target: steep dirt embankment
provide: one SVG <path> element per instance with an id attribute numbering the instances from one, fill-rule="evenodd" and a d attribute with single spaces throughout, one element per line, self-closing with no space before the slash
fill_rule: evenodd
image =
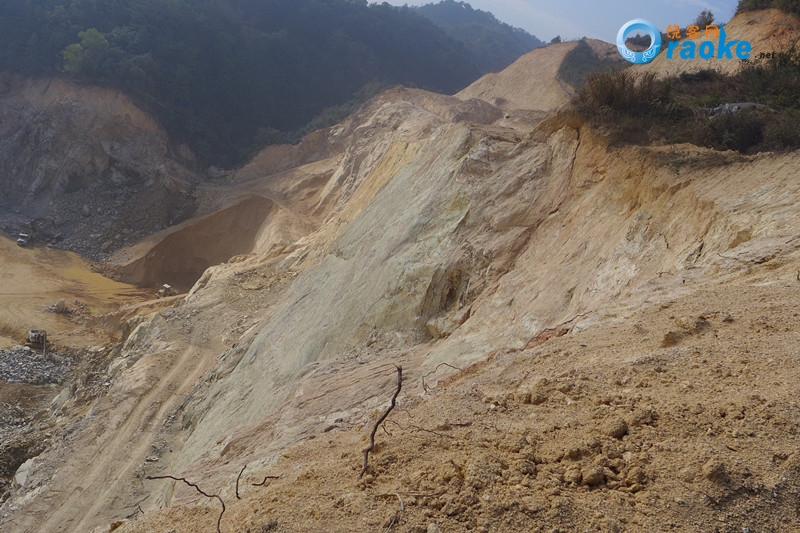
<path id="1" fill-rule="evenodd" d="M 488 74 L 455 95 L 464 100 L 474 98 L 488 102 L 498 107 L 511 117 L 520 114 L 529 114 L 533 112 L 548 112 L 567 104 L 574 93 L 574 88 L 559 78 L 559 72 L 565 55 L 577 46 L 577 41 L 551 45 L 533 50 L 523 56 L 501 72 Z M 601 58 L 619 56 L 614 46 L 597 40 L 589 39 L 587 41 L 596 55 Z"/>
<path id="2" fill-rule="evenodd" d="M 771 508 L 771 497 L 793 499 L 797 486 L 779 481 L 791 475 L 796 437 L 783 424 L 763 426 L 764 416 L 790 420 L 798 408 L 791 404 L 792 377 L 780 377 L 775 361 L 793 357 L 782 345 L 796 337 L 796 328 L 775 329 L 791 312 L 793 269 L 798 253 L 800 185 L 792 178 L 800 168 L 798 155 L 741 158 L 683 146 L 660 149 L 632 148 L 612 151 L 576 118 L 560 114 L 525 135 L 493 127 L 442 123 L 433 134 L 437 144 L 416 149 L 416 158 L 388 176 L 369 173 L 356 190 L 379 178 L 384 184 L 363 208 L 326 242 L 313 239 L 284 258 L 253 257 L 234 267 L 216 267 L 207 285 L 237 287 L 253 298 L 270 301 L 262 321 L 233 348 L 179 410 L 183 448 L 140 470 L 147 475 L 178 473 L 220 492 L 237 513 L 228 526 L 266 528 L 274 519 L 286 531 L 371 529 L 387 527 L 396 515 L 416 531 L 433 522 L 448 530 L 522 531 L 548 524 L 588 526 L 600 519 L 610 529 L 653 530 L 666 519 L 680 529 L 724 519 L 730 526 L 773 525 L 794 517 L 794 506 Z M 357 483 L 364 437 L 395 384 L 392 363 L 404 365 L 405 387 L 395 425 L 388 425 L 366 483 Z M 211 503 L 129 523 L 122 531 L 183 529 L 203 519 L 210 529 L 217 515 Z M 265 493 L 242 484 L 249 498 L 239 505 L 232 491 L 237 474 L 247 463 L 249 484 L 283 473 Z M 177 482 L 153 501 L 158 507 L 196 500 L 198 495 Z M 488 357 L 492 362 L 478 365 L 434 392 L 424 390 L 441 377 Z M 731 355 L 744 340 L 768 354 L 756 363 L 743 351 Z M 280 268 L 293 272 L 281 296 L 274 296 Z M 396 493 L 415 502 L 402 507 L 379 495 Z M 767 311 L 763 298 L 777 290 L 777 307 Z M 304 267 L 302 262 L 319 246 L 327 250 Z M 773 465 L 759 458 L 776 454 L 789 458 Z M 300 439 L 310 439 L 298 448 L 285 448 Z M 732 378 L 746 371 L 747 385 Z M 689 413 L 709 413 L 697 423 Z M 204 299 L 197 289 L 187 303 Z M 396 147 L 384 155 L 396 161 Z"/>
<path id="3" fill-rule="evenodd" d="M 289 169 L 269 157 L 229 177 L 239 190 L 268 198 L 311 224 L 303 235 L 282 243 L 271 223 L 261 225 L 252 252 L 208 269 L 184 299 L 138 323 L 110 365 L 110 387 L 58 445 L 37 457 L 1 512 L 0 526 L 9 531 L 181 531 L 214 530 L 220 508 L 181 482 L 147 479 L 153 476 L 184 476 L 228 503 L 222 530 L 284 531 L 529 531 L 541 528 L 649 531 L 663 529 L 771 530 L 798 518 L 796 375 L 781 372 L 793 358 L 798 333 L 793 323 L 800 227 L 800 154 L 741 156 L 684 146 L 612 148 L 575 115 L 560 111 L 541 121 L 521 111 L 510 121 L 490 102 L 397 89 L 376 97 L 341 126 L 327 131 L 328 155 Z M 403 393 L 371 456 L 367 475 L 359 483 L 366 437 L 395 386 L 395 363 L 404 367 Z M 283 476 L 264 488 L 264 476 Z"/>
<path id="4" fill-rule="evenodd" d="M 44 242 L 58 242 L 60 246 L 95 257 L 114 250 L 186 218 L 195 212 L 194 189 L 200 178 L 187 167 L 193 156 L 186 150 L 172 150 L 165 134 L 152 119 L 118 91 L 77 85 L 58 79 L 27 80 L 6 72 L 0 75 L 0 194 L 1 225 L 8 232 L 19 231 L 21 225 L 37 218 L 43 219 L 37 228 L 37 237 Z"/>

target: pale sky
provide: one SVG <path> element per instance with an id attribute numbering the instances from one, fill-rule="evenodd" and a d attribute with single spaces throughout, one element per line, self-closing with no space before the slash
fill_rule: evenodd
<path id="1" fill-rule="evenodd" d="M 524 0 L 464 0 L 474 8 L 493 13 L 499 20 L 532 33 L 545 42 L 549 42 L 554 36 L 559 35 L 565 40 L 584 37 L 597 38 L 611 43 L 615 42 L 617 33 L 624 24 L 634 18 L 642 18 L 652 22 L 664 33 L 668 25 L 675 24 L 684 27 L 694 21 L 699 13 L 705 9 L 711 10 L 717 23 L 728 22 L 736 10 L 737 0 Z M 415 6 L 438 2 L 440 0 L 388 0 L 389 4 Z"/>

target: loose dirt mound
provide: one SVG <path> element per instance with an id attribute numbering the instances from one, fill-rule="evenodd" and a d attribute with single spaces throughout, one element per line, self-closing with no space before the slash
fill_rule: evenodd
<path id="1" fill-rule="evenodd" d="M 553 111 L 566 104 L 574 93 L 574 88 L 561 80 L 558 74 L 565 56 L 577 46 L 577 42 L 567 42 L 536 49 L 523 56 L 503 71 L 486 75 L 460 92 L 455 96 L 465 100 L 472 98 L 483 100 L 506 111 L 522 110 L 537 111 Z M 595 40 L 587 40 L 595 54 L 601 57 L 616 51 L 612 45 Z"/>

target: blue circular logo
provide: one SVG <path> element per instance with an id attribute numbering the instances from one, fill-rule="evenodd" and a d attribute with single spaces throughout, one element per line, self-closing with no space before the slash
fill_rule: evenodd
<path id="1" fill-rule="evenodd" d="M 634 19 L 623 25 L 618 32 L 616 44 L 619 51 L 623 58 L 632 63 L 637 64 L 643 64 L 652 61 L 656 56 L 660 50 L 662 44 L 660 31 L 655 25 L 643 19 Z M 637 52 L 629 49 L 626 44 L 626 39 L 629 33 L 640 30 L 650 36 L 651 42 L 650 47 L 643 52 Z"/>

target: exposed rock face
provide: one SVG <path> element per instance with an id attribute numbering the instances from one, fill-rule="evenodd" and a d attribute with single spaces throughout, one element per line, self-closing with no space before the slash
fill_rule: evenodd
<path id="1" fill-rule="evenodd" d="M 199 426 L 186 446 L 199 452 L 213 445 L 206 425 L 253 423 L 283 402 L 303 368 L 316 361 L 334 359 L 358 350 L 375 334 L 387 339 L 394 348 L 409 348 L 432 339 L 431 324 L 437 324 L 435 336 L 446 336 L 467 319 L 469 306 L 512 264 L 534 230 L 564 199 L 577 147 L 577 132 L 564 128 L 543 142 L 527 140 L 512 130 L 447 121 L 390 94 L 384 98 L 370 122 L 384 124 L 382 129 L 365 126 L 364 141 L 347 154 L 359 154 L 361 166 L 331 177 L 342 181 L 338 188 L 325 187 L 339 195 L 333 215 L 297 249 L 283 259 L 282 267 L 297 274 L 295 279 L 251 343 L 231 351 L 227 365 L 240 360 L 227 379 L 219 380 L 199 399 L 191 422 Z M 484 346 L 475 346 L 468 354 L 462 349 L 461 358 L 468 361 L 483 354 Z M 392 118 L 413 129 L 392 134 Z M 520 342 L 528 341 L 531 324 L 519 331 Z M 224 393 L 230 402 L 206 401 Z M 253 269 L 261 269 L 255 259 L 246 264 Z M 237 384 L 236 391 L 228 385 L 228 378 Z M 437 139 L 435 143 L 420 142 L 427 138 Z"/>
<path id="2" fill-rule="evenodd" d="M 670 475 L 711 484 L 718 501 L 741 494 L 796 490 L 776 482 L 784 473 L 756 458 L 751 466 L 716 458 L 739 448 L 714 435 L 741 435 L 736 413 L 769 410 L 793 451 L 789 385 L 774 404 L 748 392 L 759 384 L 734 379 L 728 367 L 739 364 L 726 313 L 740 286 L 751 304 L 765 299 L 766 286 L 783 287 L 799 252 L 800 154 L 764 155 L 747 158 L 685 146 L 612 148 L 578 117 L 562 109 L 563 91 L 532 106 L 504 97 L 526 88 L 530 78 L 519 75 L 544 53 L 551 71 L 570 46 L 536 51 L 494 78 L 508 85 L 488 90 L 489 77 L 455 98 L 399 88 L 378 96 L 338 127 L 315 133 L 303 146 L 270 148 L 241 170 L 224 176 L 229 184 L 197 189 L 201 203 L 222 208 L 117 254 L 114 264 L 131 276 L 154 279 L 195 259 L 208 264 L 234 252 L 240 255 L 207 269 L 179 303 L 138 321 L 109 364 L 109 393 L 98 399 L 64 445 L 44 452 L 24 473 L 29 491 L 19 489 L 5 505 L 0 525 L 11 531 L 83 531 L 144 511 L 196 502 L 197 493 L 184 487 L 145 481 L 147 475 L 185 475 L 239 506 L 231 488 L 242 466 L 265 476 L 276 463 L 286 469 L 282 497 L 307 510 L 303 521 L 280 526 L 296 532 L 319 529 L 321 506 L 345 524 L 331 531 L 348 531 L 368 507 L 371 530 L 392 528 L 373 516 L 378 496 L 399 493 L 414 499 L 403 511 L 447 522 L 455 529 L 494 531 L 501 516 L 515 517 L 508 530 L 531 530 L 533 525 L 604 522 L 610 531 L 625 529 L 614 519 L 596 514 L 603 505 L 617 505 L 624 512 L 648 506 L 637 518 L 649 530 L 667 508 L 678 525 L 685 503 L 658 501 L 659 489 L 676 489 Z M 398 455 L 383 452 L 355 491 L 361 435 L 393 386 L 394 364 L 402 364 L 406 375 L 403 403 L 420 434 L 385 433 Z M 266 506 L 283 520 L 292 509 L 253 493 L 232 519 L 241 530 L 268 525 L 249 523 Z M 120 531 L 179 529 L 191 521 L 169 511 L 121 525 Z M 243 228 L 237 247 L 221 251 L 220 241 Z M 714 377 L 700 383 L 697 374 L 705 368 L 726 382 L 716 391 Z M 700 401 L 721 405 L 699 423 L 688 420 L 706 411 Z M 769 457 L 769 439 L 746 442 Z M 675 304 L 687 317 L 661 314 Z M 781 291 L 783 303 L 793 298 L 792 288 Z M 697 313 L 698 299 L 714 309 Z M 758 318 L 757 332 L 773 327 Z M 438 529 L 431 521 L 412 530 Z M 336 479 L 338 495 L 324 485 Z M 781 460 L 796 466 L 789 451 Z M 779 349 L 770 329 L 769 346 Z"/>
<path id="3" fill-rule="evenodd" d="M 18 231 L 21 224 L 37 219 L 46 219 L 49 223 L 38 228 L 40 240 L 60 242 L 60 246 L 97 257 L 190 216 L 197 210 L 192 194 L 199 178 L 172 153 L 166 136 L 154 121 L 118 92 L 100 88 L 79 86 L 55 79 L 31 81 L 4 72 L 0 77 L 0 205 L 3 213 L 2 224 L 8 232 Z"/>

